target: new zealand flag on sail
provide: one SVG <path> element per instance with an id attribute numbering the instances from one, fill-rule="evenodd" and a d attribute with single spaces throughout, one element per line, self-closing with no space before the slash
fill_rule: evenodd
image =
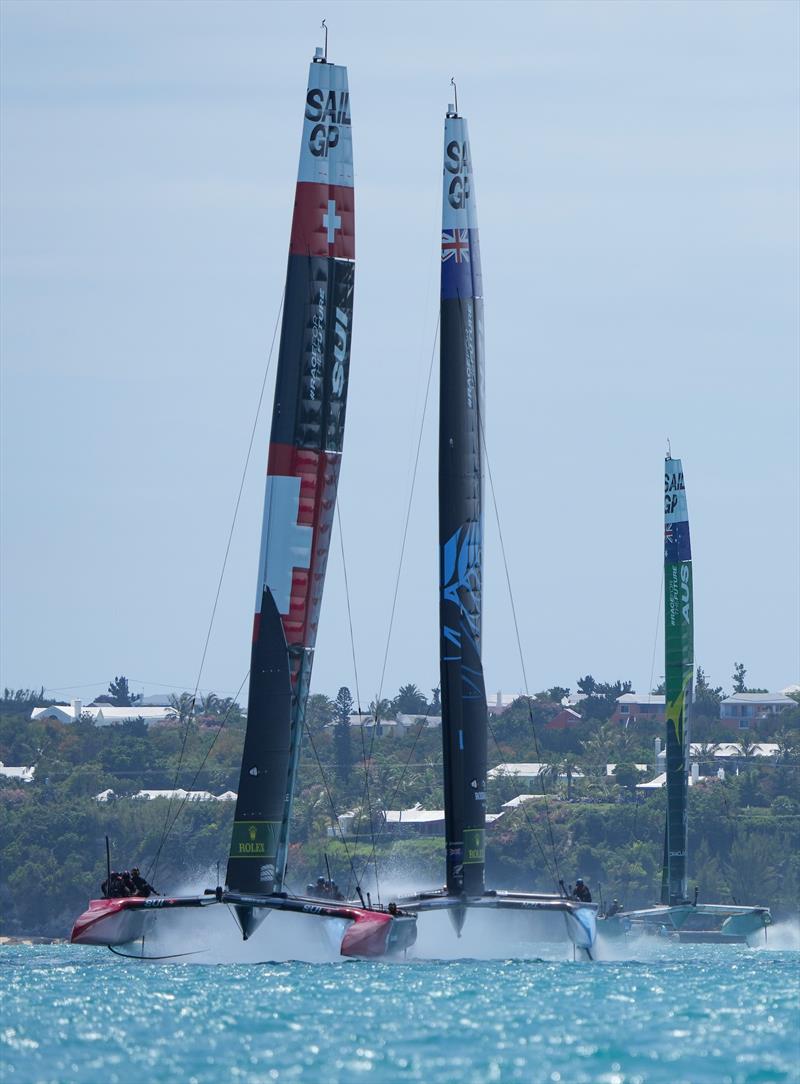
<path id="1" fill-rule="evenodd" d="M 670 563 L 691 560 L 689 525 L 688 520 L 665 524 L 664 547 L 664 561 Z"/>
<path id="2" fill-rule="evenodd" d="M 441 284 L 441 296 L 442 300 L 482 296 L 478 229 L 455 228 L 441 230 L 441 261 L 442 265 Z"/>

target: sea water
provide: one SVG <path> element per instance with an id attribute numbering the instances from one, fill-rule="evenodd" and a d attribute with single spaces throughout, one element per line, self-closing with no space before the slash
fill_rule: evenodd
<path id="1" fill-rule="evenodd" d="M 593 963 L 559 959 L 429 961 L 229 964 L 132 962 L 100 948 L 25 945 L 0 947 L 0 1078 L 4 1084 L 35 1082 L 120 1084 L 137 1081 L 202 1083 L 287 1081 L 305 1084 L 522 1081 L 528 1084 L 759 1084 L 800 1081 L 799 953 L 765 948 L 675 945 L 655 942 L 643 947 L 638 958 Z"/>

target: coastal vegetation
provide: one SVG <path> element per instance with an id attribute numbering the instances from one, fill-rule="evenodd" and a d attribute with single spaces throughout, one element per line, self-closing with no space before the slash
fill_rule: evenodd
<path id="1" fill-rule="evenodd" d="M 6 691 L 0 703 L 0 760 L 6 765 L 36 765 L 33 782 L 0 778 L 0 911 L 3 934 L 67 936 L 71 922 L 105 877 L 105 835 L 109 836 L 115 867 L 141 866 L 153 882 L 163 893 L 214 886 L 217 861 L 224 874 L 234 803 L 132 798 L 141 789 L 202 790 L 217 794 L 237 788 L 245 721 L 239 705 L 212 695 L 195 702 L 188 693 L 175 699 L 175 721 L 149 728 L 141 719 L 98 728 L 86 717 L 72 723 L 30 718 L 32 706 L 46 703 L 37 690 Z M 596 892 L 637 907 L 653 902 L 658 890 L 663 844 L 664 790 L 637 790 L 637 783 L 654 775 L 654 738 L 663 736 L 660 724 L 639 721 L 626 727 L 611 720 L 616 697 L 631 688 L 627 682 L 596 682 L 589 674 L 580 683 L 582 720 L 564 730 L 547 729 L 566 690 L 555 687 L 530 698 L 520 697 L 500 715 L 490 717 L 489 763 L 534 762 L 548 765 L 535 782 L 525 783 L 502 771 L 488 781 L 488 810 L 502 815 L 488 829 L 487 877 L 493 887 L 549 890 L 582 875 Z M 295 804 L 288 887 L 298 892 L 328 866 L 341 887 L 354 889 L 356 874 L 373 893 L 392 883 L 439 884 L 443 869 L 442 838 L 413 836 L 384 825 L 384 809 L 442 809 L 441 731 L 427 723 L 441 712 L 437 689 L 428 699 L 415 685 L 404 685 L 394 699 L 372 704 L 365 726 L 348 721 L 357 708 L 346 686 L 332 699 L 317 693 L 308 700 L 307 731 Z M 723 727 L 717 716 L 722 689 L 715 689 L 699 671 L 693 729 L 703 783 L 690 789 L 690 872 L 702 899 L 768 904 L 778 916 L 796 912 L 800 895 L 800 704 L 764 722 L 743 739 Z M 717 746 L 738 739 L 742 755 L 725 761 L 725 779 L 718 778 Z M 773 742 L 778 750 L 768 758 L 755 756 L 755 742 Z M 373 720 L 391 724 L 400 714 L 406 722 L 377 734 Z M 504 811 L 503 804 L 525 792 L 536 796 Z M 128 696 L 125 678 L 114 678 L 116 699 Z M 343 836 L 336 816 L 352 814 Z M 114 793 L 106 802 L 96 798 L 107 789 Z"/>

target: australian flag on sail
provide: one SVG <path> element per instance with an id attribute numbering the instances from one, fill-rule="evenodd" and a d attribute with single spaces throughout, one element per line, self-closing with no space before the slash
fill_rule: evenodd
<path id="1" fill-rule="evenodd" d="M 689 528 L 689 524 L 686 520 L 665 524 L 664 547 L 664 561 L 670 563 L 691 560 L 691 554 Z"/>
<path id="2" fill-rule="evenodd" d="M 442 300 L 480 296 L 480 262 L 477 229 L 455 228 L 442 230 L 441 239 L 441 292 Z"/>

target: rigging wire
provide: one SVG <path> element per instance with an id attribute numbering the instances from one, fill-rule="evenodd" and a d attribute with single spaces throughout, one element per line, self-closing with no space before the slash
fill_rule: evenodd
<path id="1" fill-rule="evenodd" d="M 652 694 L 655 663 L 662 610 L 662 602 L 664 587 L 664 573 L 662 572 L 660 583 L 656 622 L 654 637 L 650 676 L 649 688 Z"/>
<path id="2" fill-rule="evenodd" d="M 412 474 L 411 484 L 407 506 L 399 559 L 384 655 L 378 692 L 378 701 L 380 700 L 385 678 L 400 581 L 409 526 L 413 499 L 420 457 L 424 427 L 429 399 L 431 382 L 440 326 L 440 317 L 437 318 L 427 380 L 422 413 Z"/>
<path id="3" fill-rule="evenodd" d="M 533 839 L 540 852 L 548 873 L 552 877 L 554 881 L 558 880 L 543 845 L 540 840 L 534 824 L 528 814 L 524 801 L 520 806 Z M 500 745 L 491 722 L 491 716 L 487 715 L 487 722 L 489 731 L 494 742 L 498 752 L 502 756 Z"/>
<path id="4" fill-rule="evenodd" d="M 347 566 L 341 517 L 340 502 L 337 502 L 336 509 L 345 588 L 346 602 L 357 704 L 360 723 L 360 733 L 364 774 L 364 784 L 354 835 L 358 840 L 363 814 L 363 808 L 366 802 L 369 814 L 370 836 L 374 843 L 374 829 L 369 781 L 369 761 L 367 756 L 365 734 L 359 686 L 357 662 Z M 350 884 L 348 882 L 346 895 L 350 896 Z M 354 888 L 361 888 L 356 879 Z M 380 894 L 378 889 L 378 902 L 380 906 Z M 375 726 L 377 728 L 377 706 Z M 323 766 L 318 761 L 321 772 Z"/>
<path id="5" fill-rule="evenodd" d="M 432 377 L 440 326 L 440 315 L 437 315 L 418 435 L 400 550 L 383 660 L 380 680 L 375 702 L 375 718 L 369 745 L 369 751 L 365 760 L 365 773 L 369 771 L 373 757 L 375 736 L 377 730 L 379 709 L 384 685 L 400 583 L 415 488 L 421 452 L 421 448 L 429 400 Z M 374 844 L 370 855 L 377 862 Z M 360 881 L 357 877 L 356 884 L 360 887 Z M 361 877 L 365 875 L 368 862 Z"/>
<path id="6" fill-rule="evenodd" d="M 267 381 L 271 366 L 276 339 L 284 304 L 286 287 L 284 286 L 278 308 L 268 355 L 254 417 L 223 559 L 194 689 L 190 702 L 190 709 L 187 714 L 172 790 L 176 789 L 182 766 L 195 705 L 213 628 L 239 510 L 263 401 Z M 171 794 L 165 816 L 164 827 L 157 851 L 157 857 L 151 865 L 154 876 L 157 868 L 158 859 L 174 820 L 169 821 L 173 798 Z"/>
<path id="7" fill-rule="evenodd" d="M 404 776 L 416 749 L 417 744 L 422 733 L 426 726 L 428 713 L 421 720 L 407 761 L 400 773 L 389 803 L 391 808 L 404 781 Z M 377 846 L 386 827 L 385 819 L 378 832 L 374 837 L 372 843 L 372 849 L 364 864 L 364 868 L 361 879 L 365 876 L 370 864 L 374 862 L 377 878 Z M 361 880 L 356 882 L 360 888 Z"/>
<path id="8" fill-rule="evenodd" d="M 318 755 L 313 736 L 306 722 L 304 726 L 305 733 L 310 743 L 319 770 L 322 783 L 326 793 L 331 810 L 332 818 L 335 832 L 337 828 L 341 839 L 350 868 L 350 876 L 358 882 L 353 857 L 350 852 L 347 842 L 338 819 L 335 803 Z"/>
<path id="9" fill-rule="evenodd" d="M 211 753 L 235 706 L 236 701 L 249 677 L 250 671 L 248 670 L 241 683 L 238 690 L 216 730 L 213 738 L 191 781 L 186 794 L 170 822 L 165 819 L 165 829 L 155 855 L 149 866 L 145 876 L 146 881 L 152 875 L 154 879 L 162 850 L 170 833 L 183 809 L 189 800 L 189 795 L 203 770 Z M 167 817 L 169 816 L 170 806 L 168 806 Z M 173 796 L 170 796 L 170 805 Z"/>
<path id="10" fill-rule="evenodd" d="M 493 505 L 498 532 L 515 634 L 527 704 L 529 719 L 537 758 L 540 762 L 541 757 L 537 733 L 533 718 L 527 675 L 522 648 L 519 627 L 503 533 L 501 525 L 497 499 L 489 457 L 483 421 L 479 414 L 480 435 L 485 457 Z M 557 885 L 561 891 L 562 881 L 547 794 L 542 783 L 542 790 L 546 821 L 555 870 L 557 875 Z"/>

